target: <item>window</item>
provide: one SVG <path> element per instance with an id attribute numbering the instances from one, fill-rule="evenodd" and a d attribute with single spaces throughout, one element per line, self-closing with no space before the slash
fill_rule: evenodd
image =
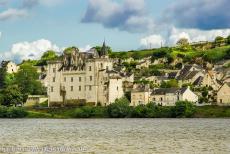
<path id="1" fill-rule="evenodd" d="M 156 98 L 153 98 L 153 101 L 156 101 Z"/>
<path id="2" fill-rule="evenodd" d="M 64 82 L 66 82 L 66 77 L 64 77 Z"/>
<path id="3" fill-rule="evenodd" d="M 73 82 L 73 77 L 71 77 L 71 82 Z"/>
<path id="4" fill-rule="evenodd" d="M 90 80 L 91 82 L 93 78 L 91 77 L 93 76 L 90 76 Z"/>
<path id="5" fill-rule="evenodd" d="M 103 67 L 103 63 L 101 63 L 101 70 Z"/>
<path id="6" fill-rule="evenodd" d="M 51 92 L 55 91 L 54 90 L 53 86 L 52 88 L 51 86 Z"/>
<path id="7" fill-rule="evenodd" d="M 71 91 L 73 91 L 73 86 L 71 86 Z"/>
<path id="8" fill-rule="evenodd" d="M 53 77 L 53 82 L 55 82 L 55 77 Z"/>
<path id="9" fill-rule="evenodd" d="M 53 68 L 53 73 L 57 72 L 56 71 L 56 68 Z"/>
<path id="10" fill-rule="evenodd" d="M 119 88 L 117 85 L 117 92 Z"/>
<path id="11" fill-rule="evenodd" d="M 81 77 L 79 77 L 79 82 L 81 82 Z"/>
<path id="12" fill-rule="evenodd" d="M 79 86 L 79 91 L 81 91 L 81 86 Z"/>
<path id="13" fill-rule="evenodd" d="M 163 98 L 161 96 L 160 101 L 163 101 Z"/>
<path id="14" fill-rule="evenodd" d="M 222 103 L 222 99 L 220 99 L 220 103 Z"/>
<path id="15" fill-rule="evenodd" d="M 90 65 L 89 67 L 89 71 L 92 71 L 92 67 Z"/>
<path id="16" fill-rule="evenodd" d="M 92 86 L 90 84 L 89 89 L 90 92 L 92 90 Z"/>

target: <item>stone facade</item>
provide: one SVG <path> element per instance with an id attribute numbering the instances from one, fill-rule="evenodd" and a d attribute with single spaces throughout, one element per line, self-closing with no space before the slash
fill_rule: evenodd
<path id="1" fill-rule="evenodd" d="M 230 104 L 230 83 L 224 83 L 224 85 L 218 90 L 217 95 L 217 105 L 223 106 L 227 105 L 228 107 Z"/>
<path id="2" fill-rule="evenodd" d="M 2 67 L 4 67 L 5 68 L 7 73 L 12 74 L 13 73 L 17 73 L 19 68 L 20 67 L 16 66 L 18 65 L 10 61 L 2 61 L 2 65 L 1 63 Z"/>
<path id="3" fill-rule="evenodd" d="M 83 104 L 88 103 L 96 105 L 100 103 L 100 105 L 107 105 L 115 101 L 115 99 L 123 97 L 122 80 L 119 74 L 114 75 L 111 71 L 113 69 L 113 65 L 112 60 L 108 58 L 105 44 L 104 43 L 101 52 L 97 52 L 95 48 L 86 53 L 80 53 L 78 49 L 76 48 L 69 49 L 64 51 L 63 60 L 59 61 L 52 61 L 48 62 L 48 68 L 46 80 L 48 80 L 48 94 L 49 106 L 63 106 Z"/>

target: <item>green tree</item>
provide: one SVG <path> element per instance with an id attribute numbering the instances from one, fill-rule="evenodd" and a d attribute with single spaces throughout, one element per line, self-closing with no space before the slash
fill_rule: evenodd
<path id="1" fill-rule="evenodd" d="M 221 46 L 222 42 L 223 44 L 225 40 L 223 37 L 219 36 L 218 35 L 215 39 L 215 45 L 217 46 Z"/>
<path id="2" fill-rule="evenodd" d="M 39 60 L 37 65 L 41 65 L 39 66 L 43 65 L 47 65 L 47 61 L 52 60 L 57 58 L 58 56 L 55 51 L 51 50 L 47 50 L 49 51 L 44 52 L 40 60 Z"/>
<path id="3" fill-rule="evenodd" d="M 186 117 L 188 118 L 193 116 L 196 110 L 196 108 L 194 104 L 194 103 L 187 101 L 178 101 L 177 103 L 176 101 L 176 106 L 172 108 L 173 117 Z"/>
<path id="4" fill-rule="evenodd" d="M 184 51 L 191 50 L 191 45 L 190 47 L 189 42 L 187 38 L 182 38 L 178 40 L 176 44 L 180 47 L 180 49 Z"/>
<path id="5" fill-rule="evenodd" d="M 131 107 L 130 109 L 129 103 L 130 103 L 128 99 L 124 97 L 119 99 L 118 99 L 113 103 L 108 106 L 108 111 L 107 109 L 109 117 L 114 118 L 122 118 L 127 117 L 130 113 Z"/>
<path id="6" fill-rule="evenodd" d="M 227 44 L 230 44 L 230 34 L 227 38 Z"/>
<path id="7" fill-rule="evenodd" d="M 175 88 L 179 87 L 178 82 L 176 79 L 172 79 L 170 80 L 165 82 L 165 81 L 162 82 L 160 87 L 163 88 Z"/>
<path id="8" fill-rule="evenodd" d="M 26 101 L 28 95 L 40 95 L 45 94 L 45 89 L 42 85 L 40 81 L 38 81 L 39 77 L 39 73 L 38 75 L 36 68 L 28 64 L 24 64 L 22 65 L 21 65 L 19 70 L 18 73 L 16 73 L 15 77 L 16 83 L 19 87 L 24 95 L 24 101 Z"/>
<path id="9" fill-rule="evenodd" d="M 100 53 L 102 48 L 102 46 L 97 46 L 95 47 L 94 47 L 97 51 L 100 55 Z M 108 53 L 109 54 L 113 53 L 112 52 L 112 51 L 111 47 L 107 46 L 106 46 Z"/>
<path id="10" fill-rule="evenodd" d="M 9 86 L 3 90 L 3 95 L 4 93 L 3 100 L 3 104 L 1 105 L 10 106 L 16 106 L 22 104 L 23 104 L 23 94 L 21 93 L 21 89 L 17 86 L 19 85 L 11 85 Z"/>

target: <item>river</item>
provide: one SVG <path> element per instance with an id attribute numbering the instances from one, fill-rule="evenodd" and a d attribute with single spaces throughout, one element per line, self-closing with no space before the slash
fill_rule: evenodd
<path id="1" fill-rule="evenodd" d="M 224 154 L 230 153 L 230 119 L 0 119 L 0 153 L 82 153 L 134 153 L 132 154 L 147 153 L 177 153 Z"/>

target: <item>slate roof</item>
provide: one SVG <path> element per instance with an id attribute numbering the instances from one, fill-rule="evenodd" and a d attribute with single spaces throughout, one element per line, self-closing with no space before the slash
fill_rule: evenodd
<path id="1" fill-rule="evenodd" d="M 168 74 L 168 78 L 171 79 L 175 79 L 177 74 L 177 72 L 171 72 L 169 73 Z"/>
<path id="2" fill-rule="evenodd" d="M 202 83 L 203 79 L 203 78 L 204 77 L 200 76 L 192 83 L 195 85 L 200 85 Z"/>
<path id="3" fill-rule="evenodd" d="M 153 90 L 152 95 L 164 95 L 168 93 L 175 93 L 180 89 L 178 88 L 161 88 Z"/>
<path id="4" fill-rule="evenodd" d="M 187 76 L 190 71 L 190 70 L 192 67 L 192 65 L 185 65 L 181 71 L 180 72 L 179 76 L 176 78 L 181 79 L 183 79 Z"/>
<path id="5" fill-rule="evenodd" d="M 189 72 L 185 78 L 186 80 L 191 79 L 198 73 L 200 72 L 198 71 L 193 71 Z"/>

